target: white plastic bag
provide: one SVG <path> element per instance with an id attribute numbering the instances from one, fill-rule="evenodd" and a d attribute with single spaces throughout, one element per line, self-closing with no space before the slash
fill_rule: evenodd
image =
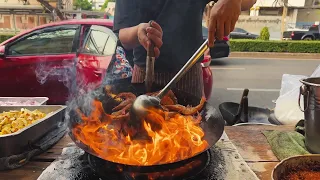
<path id="1" fill-rule="evenodd" d="M 303 84 L 299 81 L 302 79 L 307 78 L 306 76 L 298 75 L 283 74 L 280 95 L 276 102 L 275 113 L 274 111 L 275 116 L 278 120 L 280 122 L 285 125 L 293 125 L 297 124 L 299 120 L 304 119 L 304 114 L 299 108 L 298 102 L 300 87 Z M 320 64 L 311 76 L 312 77 L 319 77 L 320 75 Z M 303 109 L 303 97 L 301 97 L 301 106 Z"/>

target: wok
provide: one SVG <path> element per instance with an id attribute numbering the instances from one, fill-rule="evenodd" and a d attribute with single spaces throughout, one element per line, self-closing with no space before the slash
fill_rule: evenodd
<path id="1" fill-rule="evenodd" d="M 94 156 L 95 159 L 100 159 L 100 161 L 104 161 L 108 164 L 108 168 L 113 168 L 117 170 L 130 171 L 148 172 L 156 167 L 156 169 L 168 169 L 176 167 L 181 163 L 186 163 L 192 161 L 196 157 L 202 153 L 206 151 L 211 147 L 219 140 L 223 133 L 224 129 L 224 121 L 219 112 L 210 105 L 211 104 L 206 103 L 201 111 L 202 119 L 200 126 L 205 133 L 204 139 L 208 142 L 209 146 L 202 152 L 200 152 L 192 157 L 174 162 L 165 164 L 161 164 L 146 166 L 141 166 L 121 164 L 113 162 L 108 160 L 104 160 L 100 157 L 86 145 L 76 139 L 71 130 L 69 134 L 71 138 L 75 143 L 79 147 L 88 153 Z M 136 95 L 140 95 L 145 93 L 145 84 L 131 84 L 129 80 L 122 80 L 112 84 L 112 92 L 116 93 L 125 92 L 131 92 Z M 100 87 L 90 94 L 94 94 L 94 98 L 101 101 L 104 109 L 106 113 L 110 113 L 112 108 L 116 106 L 112 100 L 105 92 L 104 87 Z M 200 98 L 196 97 L 185 92 L 177 89 L 172 89 L 176 96 L 179 104 L 186 105 L 190 105 L 194 106 L 200 103 Z M 70 116 L 69 127 L 71 129 L 77 124 L 83 122 L 79 116 L 73 108 L 69 113 Z M 74 100 L 77 105 L 79 109 L 86 114 L 84 107 L 85 101 L 87 99 L 86 94 L 85 96 L 81 96 Z M 154 86 L 152 88 L 153 91 L 157 91 L 162 88 Z M 88 114 L 91 112 L 87 112 Z"/>

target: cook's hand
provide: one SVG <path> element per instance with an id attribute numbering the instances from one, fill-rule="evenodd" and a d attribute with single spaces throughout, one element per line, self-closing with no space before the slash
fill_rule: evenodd
<path id="1" fill-rule="evenodd" d="M 153 42 L 154 46 L 155 56 L 158 57 L 159 57 L 160 53 L 160 48 L 163 44 L 162 39 L 163 33 L 162 29 L 160 25 L 154 21 L 151 22 L 151 28 L 149 23 L 143 23 L 139 24 L 137 33 L 138 39 L 141 45 L 147 50 L 151 42 Z"/>
<path id="2" fill-rule="evenodd" d="M 209 47 L 213 47 L 215 39 L 216 38 L 220 40 L 222 40 L 224 36 L 228 36 L 234 29 L 236 23 L 241 12 L 241 5 L 242 1 L 240 0 L 219 0 L 212 8 L 210 12 L 209 26 L 208 29 L 209 33 L 208 35 Z"/>

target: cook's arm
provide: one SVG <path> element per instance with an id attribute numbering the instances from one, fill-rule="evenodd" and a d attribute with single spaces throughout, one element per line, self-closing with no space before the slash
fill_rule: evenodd
<path id="1" fill-rule="evenodd" d="M 119 34 L 119 38 L 122 44 L 125 48 L 126 49 L 132 49 L 140 45 L 137 34 L 138 34 L 138 27 L 139 25 L 131 27 L 128 28 L 120 29 Z"/>
<path id="2" fill-rule="evenodd" d="M 117 0 L 116 7 L 115 6 L 114 24 L 113 28 L 115 32 L 119 34 L 119 39 L 124 47 L 125 49 L 129 50 L 137 46 L 139 42 L 137 37 L 138 27 L 141 22 L 140 10 L 136 0 Z M 138 7 L 136 8 L 131 8 L 133 7 Z"/>
<path id="3" fill-rule="evenodd" d="M 241 9 L 241 11 L 246 11 L 250 9 L 256 2 L 256 0 L 242 0 Z"/>
<path id="4" fill-rule="evenodd" d="M 250 9 L 256 2 L 256 0 L 236 0 L 238 1 L 242 1 L 241 8 L 242 11 L 246 11 Z M 222 0 L 214 0 L 215 3 L 219 1 L 224 1 Z M 210 2 L 211 2 L 211 0 L 207 1 Z"/>

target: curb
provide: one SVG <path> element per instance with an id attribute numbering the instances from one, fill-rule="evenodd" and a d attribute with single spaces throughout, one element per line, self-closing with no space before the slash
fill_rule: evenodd
<path id="1" fill-rule="evenodd" d="M 264 52 L 231 52 L 229 56 L 230 57 L 240 57 L 253 58 L 257 58 L 261 59 L 266 58 L 271 58 L 290 59 L 305 59 L 320 60 L 320 53 L 282 53 Z"/>

